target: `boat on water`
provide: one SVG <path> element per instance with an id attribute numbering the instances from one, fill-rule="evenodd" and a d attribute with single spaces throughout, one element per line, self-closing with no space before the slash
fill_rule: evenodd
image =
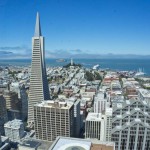
<path id="1" fill-rule="evenodd" d="M 94 65 L 92 69 L 96 70 L 97 69 L 98 69 L 100 65 L 98 64 L 96 65 Z"/>
<path id="2" fill-rule="evenodd" d="M 134 77 L 138 77 L 143 76 L 146 74 L 143 69 L 143 72 L 141 68 L 139 68 L 139 70 L 135 73 Z"/>

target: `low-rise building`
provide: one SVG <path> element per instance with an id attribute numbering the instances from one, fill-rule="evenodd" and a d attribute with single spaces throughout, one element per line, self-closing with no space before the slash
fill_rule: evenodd
<path id="1" fill-rule="evenodd" d="M 11 148 L 9 138 L 4 136 L 1 136 L 0 139 L 1 137 L 1 141 L 0 150 L 9 150 Z"/>
<path id="2" fill-rule="evenodd" d="M 21 120 L 15 119 L 13 120 L 8 122 L 4 124 L 5 134 L 8 138 L 9 136 L 9 139 L 13 142 L 20 142 L 20 139 L 25 135 L 23 122 Z"/>
<path id="3" fill-rule="evenodd" d="M 18 150 L 37 150 L 41 143 L 37 141 L 30 140 L 26 140 L 28 141 L 25 141 L 22 143 L 18 145 Z"/>
<path id="4" fill-rule="evenodd" d="M 89 139 L 81 139 L 77 138 L 61 137 L 57 137 L 57 138 L 54 142 L 49 149 L 50 150 L 115 150 L 115 143 L 113 142 L 104 142 L 94 139 L 95 140 Z"/>
<path id="5" fill-rule="evenodd" d="M 138 91 L 138 95 L 141 100 L 145 100 L 149 106 L 150 104 L 150 91 L 145 89 L 139 89 Z"/>

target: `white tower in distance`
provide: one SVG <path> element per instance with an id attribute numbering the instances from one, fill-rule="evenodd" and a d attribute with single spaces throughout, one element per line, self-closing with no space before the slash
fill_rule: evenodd
<path id="1" fill-rule="evenodd" d="M 31 128 L 34 122 L 34 105 L 44 100 L 49 100 L 50 98 L 49 90 L 48 85 L 47 77 L 46 72 L 45 57 L 44 42 L 44 38 L 41 33 L 41 32 L 39 13 L 37 13 L 35 29 L 35 33 L 33 38 L 32 36 L 32 63 L 31 68 L 30 85 L 29 93 L 28 110 L 28 126 Z"/>
<path id="2" fill-rule="evenodd" d="M 73 58 L 71 58 L 71 66 L 73 66 Z"/>

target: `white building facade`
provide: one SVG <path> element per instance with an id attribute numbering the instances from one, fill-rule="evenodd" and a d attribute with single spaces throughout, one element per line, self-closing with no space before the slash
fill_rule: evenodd
<path id="1" fill-rule="evenodd" d="M 116 149 L 119 150 L 149 150 L 150 148 L 150 108 L 145 101 L 138 99 L 129 99 L 131 100 L 126 100 L 124 103 L 120 104 L 116 104 L 113 109 L 112 128 L 111 134 L 112 136 L 112 141 L 115 142 Z"/>
<path id="2" fill-rule="evenodd" d="M 94 101 L 94 113 L 105 113 L 107 100 L 105 96 L 104 98 L 104 93 L 102 92 L 100 93 L 99 93 L 95 96 Z"/>
<path id="3" fill-rule="evenodd" d="M 86 119 L 85 124 L 85 138 L 97 139 L 103 141 L 105 137 L 105 129 L 104 131 L 105 127 L 105 121 L 103 116 L 99 113 L 89 113 Z"/>
<path id="4" fill-rule="evenodd" d="M 10 121 L 6 123 L 5 123 L 4 127 L 5 131 L 5 136 L 6 136 L 13 142 L 20 142 L 20 140 L 24 135 L 24 126 L 22 121 L 17 119 L 13 119 L 15 120 Z"/>
<path id="5" fill-rule="evenodd" d="M 41 33 L 41 29 L 40 24 L 39 14 L 37 13 L 36 23 L 35 28 L 35 34 L 33 38 L 32 39 L 32 60 L 31 69 L 30 86 L 29 93 L 28 110 L 28 126 L 32 127 L 34 120 L 33 111 L 34 113 L 34 108 L 33 106 L 38 103 L 44 100 L 49 100 L 50 98 L 49 90 L 48 85 L 47 77 L 46 72 L 45 57 L 44 42 L 44 38 Z"/>
<path id="6" fill-rule="evenodd" d="M 150 107 L 150 90 L 144 89 L 139 89 L 138 91 L 138 95 L 141 100 L 145 100 Z"/>
<path id="7" fill-rule="evenodd" d="M 106 108 L 105 117 L 105 141 L 111 141 L 111 136 L 112 122 L 112 108 Z"/>

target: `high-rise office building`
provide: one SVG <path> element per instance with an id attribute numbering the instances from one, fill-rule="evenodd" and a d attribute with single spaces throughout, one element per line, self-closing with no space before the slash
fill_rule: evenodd
<path id="1" fill-rule="evenodd" d="M 73 103 L 67 104 L 69 103 L 64 102 L 54 101 L 42 101 L 44 102 L 34 105 L 34 120 L 35 134 L 37 139 L 39 139 L 47 141 L 54 141 L 58 135 L 59 136 L 72 137 L 74 136 L 74 107 Z"/>
<path id="2" fill-rule="evenodd" d="M 44 100 L 49 100 L 50 98 L 48 83 L 47 78 L 46 72 L 45 57 L 44 42 L 44 38 L 41 33 L 41 29 L 40 24 L 39 14 L 37 13 L 36 23 L 35 28 L 35 33 L 33 38 L 32 39 L 32 62 L 31 69 L 30 86 L 29 93 L 28 110 L 28 126 L 32 127 L 31 126 L 33 123 L 34 118 L 33 116 L 34 108 L 33 106 L 38 103 Z"/>
<path id="3" fill-rule="evenodd" d="M 103 141 L 105 137 L 105 129 L 104 131 L 105 127 L 105 121 L 104 116 L 103 116 L 99 113 L 94 113 L 90 112 L 90 114 L 89 112 L 85 122 L 85 138 L 97 139 Z"/>
<path id="4" fill-rule="evenodd" d="M 80 137 L 81 124 L 81 120 L 80 116 L 81 118 L 80 113 L 80 101 L 78 100 L 74 102 L 74 129 L 75 133 L 74 131 L 74 137 Z"/>
<path id="5" fill-rule="evenodd" d="M 18 93 L 12 91 L 6 90 L 3 92 L 4 99 L 5 97 L 7 112 L 8 116 L 8 120 L 11 120 L 17 118 L 17 119 L 21 119 L 21 109 L 20 105 L 21 107 L 21 102 L 18 97 Z"/>
<path id="6" fill-rule="evenodd" d="M 105 113 L 105 123 L 106 121 L 105 126 L 105 133 L 106 131 L 105 137 L 105 141 L 111 141 L 111 136 L 112 122 L 112 108 L 107 107 Z"/>
<path id="7" fill-rule="evenodd" d="M 2 144 L 1 136 L 1 132 L 0 134 L 0 148 Z"/>
<path id="8" fill-rule="evenodd" d="M 14 110 L 18 110 L 19 108 L 19 103 L 18 94 L 15 92 L 10 91 L 6 90 L 3 92 L 4 99 L 5 97 L 6 105 L 7 110 L 11 110 L 9 109 Z"/>
<path id="9" fill-rule="evenodd" d="M 150 148 L 150 109 L 149 105 L 147 105 L 146 101 L 138 99 L 129 99 L 131 100 L 126 100 L 125 102 L 121 104 L 117 104 L 114 106 L 113 107 L 112 124 L 112 128 L 111 135 L 112 135 L 111 139 L 115 142 L 115 146 L 117 150 L 149 150 Z"/>
<path id="10" fill-rule="evenodd" d="M 1 134 L 5 135 L 4 134 L 4 125 L 8 120 L 7 116 L 6 103 L 4 98 L 3 95 L 0 95 L 0 130 Z"/>
<path id="11" fill-rule="evenodd" d="M 72 105 L 73 103 L 74 107 L 74 124 L 73 122 L 74 126 L 74 137 L 78 137 L 78 139 L 81 135 L 81 130 L 80 132 L 81 128 L 81 125 L 83 122 L 81 118 L 80 111 L 80 100 L 74 97 L 72 97 L 65 100 L 66 103 L 67 101 L 67 105 Z"/>
<path id="12" fill-rule="evenodd" d="M 27 119 L 28 109 L 28 96 L 27 92 L 28 88 L 25 88 L 25 85 L 22 85 L 18 91 L 18 98 L 20 99 L 21 103 L 21 117 L 23 121 Z"/>
<path id="13" fill-rule="evenodd" d="M 6 102 L 3 96 L 4 95 L 0 95 L 0 131 L 3 136 L 4 134 L 4 124 L 8 121 L 7 114 L 6 106 Z"/>
<path id="14" fill-rule="evenodd" d="M 102 92 L 101 92 L 97 94 L 94 99 L 94 112 L 97 113 L 103 113 L 104 114 L 106 110 L 106 106 L 107 100 L 104 93 Z"/>

